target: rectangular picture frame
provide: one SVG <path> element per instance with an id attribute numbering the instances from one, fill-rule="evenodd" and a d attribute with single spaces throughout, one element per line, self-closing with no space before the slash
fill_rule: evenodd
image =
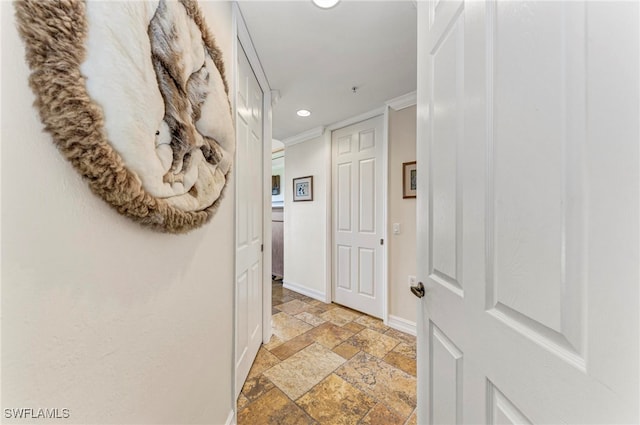
<path id="1" fill-rule="evenodd" d="M 412 161 L 403 163 L 403 199 L 412 198 L 416 198 L 417 192 L 417 165 L 416 161 Z"/>
<path id="2" fill-rule="evenodd" d="M 293 202 L 304 201 L 313 201 L 313 176 L 304 176 L 306 177 L 293 178 Z"/>
<path id="3" fill-rule="evenodd" d="M 280 175 L 272 175 L 272 196 L 275 196 L 280 194 Z"/>

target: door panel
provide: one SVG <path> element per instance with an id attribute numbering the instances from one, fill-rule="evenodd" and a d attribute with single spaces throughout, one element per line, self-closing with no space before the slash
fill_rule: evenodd
<path id="1" fill-rule="evenodd" d="M 418 3 L 418 162 L 427 168 L 418 175 L 418 276 L 425 283 L 426 295 L 421 301 L 418 325 L 418 423 L 638 423 L 640 414 L 638 403 L 639 305 L 639 124 L 639 3 L 454 1 Z"/>
<path id="2" fill-rule="evenodd" d="M 333 301 L 377 317 L 383 317 L 383 296 L 381 292 L 382 278 L 382 248 L 380 241 L 384 236 L 383 221 L 382 170 L 382 117 L 378 117 L 332 132 L 334 213 L 333 226 L 334 241 L 333 246 Z"/>
<path id="3" fill-rule="evenodd" d="M 248 283 L 249 281 L 248 274 L 245 270 L 237 279 L 236 286 L 237 308 L 237 325 L 239 330 L 244 330 L 248 329 L 249 305 L 248 298 L 249 288 Z M 237 358 L 240 361 L 247 356 L 247 350 L 249 339 L 248 332 L 244 331 L 242 332 L 238 332 L 236 345 L 237 353 Z"/>
<path id="4" fill-rule="evenodd" d="M 337 213 L 338 231 L 350 232 L 352 230 L 351 225 L 351 187 L 352 163 L 338 164 L 337 181 Z"/>
<path id="5" fill-rule="evenodd" d="M 492 154 L 488 163 L 487 236 L 489 241 L 488 260 L 488 309 L 514 329 L 526 329 L 529 335 L 560 350 L 584 367 L 583 351 L 584 257 L 582 230 L 585 223 L 584 194 L 585 159 L 582 144 L 586 128 L 585 68 L 571 65 L 585 63 L 585 38 L 578 36 L 584 33 L 585 4 L 575 4 L 570 7 L 560 2 L 549 4 L 496 4 L 494 22 L 489 26 L 487 62 L 500 77 L 495 83 L 490 75 L 486 86 L 495 93 L 488 102 L 488 125 L 493 122 L 494 134 L 488 140 L 488 149 Z M 542 56 L 548 61 L 543 70 L 535 65 Z M 546 31 L 531 33 L 532 29 L 543 27 Z M 520 84 L 523 79 L 536 84 Z M 526 261 L 534 256 L 537 261 Z"/>
<path id="6" fill-rule="evenodd" d="M 488 406 L 487 413 L 487 424 L 506 425 L 512 424 L 515 425 L 527 425 L 531 423 L 517 407 L 507 398 L 489 381 L 487 381 Z"/>
<path id="7" fill-rule="evenodd" d="M 431 51 L 434 81 L 441 82 L 434 85 L 431 107 L 434 112 L 431 122 L 432 133 L 428 166 L 431 174 L 429 181 L 429 197 L 431 208 L 429 216 L 431 256 L 430 261 L 430 277 L 460 296 L 463 296 L 461 272 L 462 263 L 461 226 L 462 216 L 460 182 L 458 176 L 458 155 L 462 132 L 461 127 L 463 116 L 461 97 L 463 93 L 463 64 L 464 24 L 463 9 L 459 7 L 449 22 L 443 35 L 438 41 Z"/>
<path id="8" fill-rule="evenodd" d="M 339 288 L 351 291 L 352 288 L 351 275 L 351 247 L 349 246 L 337 245 L 337 284 Z"/>
<path id="9" fill-rule="evenodd" d="M 359 181 L 359 187 L 360 201 L 359 210 L 360 214 L 359 221 L 359 229 L 360 233 L 365 233 L 376 234 L 376 158 L 360 160 Z"/>
<path id="10" fill-rule="evenodd" d="M 263 272 L 261 247 L 263 230 L 262 175 L 262 92 L 242 48 L 238 42 L 237 112 L 236 117 L 237 141 L 237 160 L 234 168 L 236 175 L 236 296 L 236 322 L 237 330 L 235 356 L 236 378 L 236 396 L 237 398 L 262 341 L 262 304 Z"/>
<path id="11" fill-rule="evenodd" d="M 373 297 L 376 295 L 374 286 L 375 278 L 375 267 L 376 261 L 374 249 L 359 247 L 359 278 L 358 293 L 362 295 Z"/>
<path id="12" fill-rule="evenodd" d="M 429 322 L 429 337 L 430 355 L 429 374 L 430 378 L 429 387 L 429 392 L 432 396 L 429 403 L 430 409 L 430 423 L 439 424 L 460 424 L 462 419 L 462 406 L 463 398 L 462 353 L 455 345 L 434 323 Z"/>

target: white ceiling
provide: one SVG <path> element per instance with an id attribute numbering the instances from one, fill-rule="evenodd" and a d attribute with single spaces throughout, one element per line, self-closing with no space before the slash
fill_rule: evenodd
<path id="1" fill-rule="evenodd" d="M 325 126 L 382 107 L 386 101 L 416 90 L 416 9 L 413 1 L 342 1 L 329 10 L 319 9 L 309 0 L 295 1 L 240 1 L 239 5 L 271 89 L 280 91 L 280 98 L 273 108 L 273 137 L 282 140 L 319 126 Z M 297 117 L 296 111 L 300 109 L 309 109 L 313 114 L 306 118 Z M 357 93 L 352 93 L 352 86 L 357 86 Z"/>

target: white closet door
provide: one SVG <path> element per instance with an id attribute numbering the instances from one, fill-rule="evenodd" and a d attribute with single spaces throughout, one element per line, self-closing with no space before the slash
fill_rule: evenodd
<path id="1" fill-rule="evenodd" d="M 263 147 L 262 126 L 263 94 L 240 42 L 238 45 L 237 112 L 236 116 L 237 138 L 237 159 L 233 169 L 236 174 L 236 322 L 237 329 L 236 344 L 236 397 L 238 396 L 262 341 L 263 276 L 262 253 L 263 218 L 262 151 Z"/>
<path id="2" fill-rule="evenodd" d="M 334 207 L 333 222 L 334 235 L 333 252 L 333 298 L 335 302 L 379 318 L 383 316 L 382 269 L 384 235 L 383 222 L 383 186 L 382 181 L 383 117 L 379 116 L 357 124 L 337 130 L 332 133 L 333 164 L 333 203 Z"/>

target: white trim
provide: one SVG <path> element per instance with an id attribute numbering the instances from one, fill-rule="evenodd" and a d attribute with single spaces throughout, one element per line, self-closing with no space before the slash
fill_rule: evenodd
<path id="1" fill-rule="evenodd" d="M 390 241 L 388 225 L 389 179 L 388 173 L 389 165 L 389 105 L 384 107 L 382 145 L 382 183 L 383 181 L 382 193 L 383 213 L 382 211 L 383 233 L 384 242 L 382 252 L 382 294 L 384 299 L 382 301 L 382 318 L 384 322 L 388 321 L 390 293 L 389 284 L 389 247 Z"/>
<path id="2" fill-rule="evenodd" d="M 232 409 L 229 414 L 225 422 L 225 425 L 236 425 L 236 418 L 235 411 L 236 410 Z"/>
<path id="3" fill-rule="evenodd" d="M 271 106 L 276 106 L 276 105 L 279 101 L 281 99 L 281 95 L 279 90 L 271 90 Z"/>
<path id="4" fill-rule="evenodd" d="M 413 92 L 400 96 L 390 100 L 386 101 L 386 105 L 392 108 L 396 111 L 398 111 L 408 107 L 413 106 L 417 104 L 417 92 L 413 90 Z"/>
<path id="5" fill-rule="evenodd" d="M 237 331 L 238 327 L 237 320 L 237 295 L 236 291 L 237 275 L 237 234 L 236 230 L 238 224 L 236 210 L 236 195 L 237 194 L 236 183 L 237 179 L 234 171 L 232 174 L 234 185 L 234 200 L 233 221 L 234 237 L 233 235 L 234 248 L 233 259 L 234 257 L 233 273 L 233 303 L 232 307 L 233 311 L 233 338 L 232 357 L 230 366 L 232 372 L 231 376 L 232 380 L 231 385 L 232 389 L 231 400 L 232 404 L 231 417 L 235 417 L 235 410 L 237 403 L 237 384 L 236 380 L 237 372 L 236 362 L 237 350 L 237 346 L 236 342 L 238 339 Z M 234 135 L 237 135 L 237 128 L 235 124 L 237 117 L 237 88 L 238 84 L 237 80 L 238 70 L 238 21 L 239 19 L 237 5 L 232 4 L 232 52 L 231 75 L 230 94 L 234 123 Z M 237 150 L 234 156 L 234 164 L 237 159 Z"/>
<path id="6" fill-rule="evenodd" d="M 272 323 L 271 319 L 272 313 L 272 199 L 271 194 L 272 156 L 271 152 L 272 138 L 272 106 L 271 90 L 263 93 L 263 239 L 263 250 L 262 254 L 263 268 L 263 301 L 262 338 L 264 343 L 268 343 L 272 335 Z"/>
<path id="7" fill-rule="evenodd" d="M 353 117 L 331 124 L 327 126 L 327 129 L 331 131 L 346 127 L 384 114 L 385 107 L 383 106 Z"/>
<path id="8" fill-rule="evenodd" d="M 244 49 L 250 64 L 261 88 L 264 94 L 270 93 L 271 89 L 265 73 L 253 44 L 252 40 L 238 4 L 236 0 L 233 3 L 233 13 L 235 17 L 237 37 Z"/>
<path id="9" fill-rule="evenodd" d="M 283 139 L 282 142 L 287 146 L 292 146 L 321 136 L 327 129 L 329 132 L 355 124 L 384 114 L 385 110 L 385 106 L 383 106 L 364 113 L 329 125 L 325 127 L 323 126 L 316 127 L 290 137 Z"/>
<path id="10" fill-rule="evenodd" d="M 282 142 L 287 147 L 302 143 L 312 139 L 320 137 L 324 132 L 325 128 L 323 126 L 319 126 L 293 136 L 283 139 Z"/>
<path id="11" fill-rule="evenodd" d="M 417 334 L 416 323 L 400 317 L 392 315 L 389 315 L 388 320 L 384 323 L 388 326 L 394 329 L 416 336 Z"/>
<path id="12" fill-rule="evenodd" d="M 287 281 L 283 281 L 283 287 L 298 293 L 320 301 L 326 302 L 326 294 L 322 293 L 322 292 L 305 287 L 299 284 Z"/>
<path id="13" fill-rule="evenodd" d="M 324 140 L 326 152 L 325 162 L 326 164 L 326 184 L 325 188 L 326 192 L 326 223 L 325 254 L 326 258 L 325 281 L 325 297 L 324 302 L 328 304 L 332 302 L 332 283 L 333 275 L 332 266 L 333 258 L 332 254 L 333 234 L 333 214 L 332 171 L 332 135 L 331 131 L 326 131 L 324 135 Z"/>

